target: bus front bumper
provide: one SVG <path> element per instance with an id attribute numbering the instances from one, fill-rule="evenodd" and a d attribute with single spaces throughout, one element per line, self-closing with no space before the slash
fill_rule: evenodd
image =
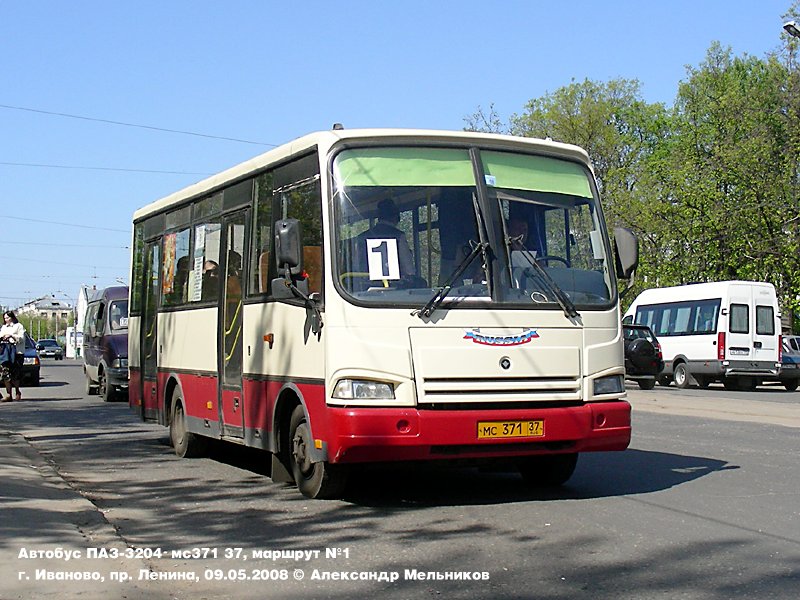
<path id="1" fill-rule="evenodd" d="M 624 401 L 584 403 L 578 406 L 556 408 L 497 410 L 421 410 L 409 408 L 344 408 L 328 407 L 329 434 L 326 440 L 327 460 L 333 463 L 349 463 L 386 461 L 475 459 L 513 457 L 558 453 L 624 450 L 629 445 L 631 434 L 630 405 Z M 541 435 L 508 438 L 494 437 L 479 437 L 479 427 L 483 428 L 485 436 L 490 428 L 486 423 L 496 423 L 495 433 L 501 433 L 504 424 L 527 423 L 532 421 L 542 421 Z"/>

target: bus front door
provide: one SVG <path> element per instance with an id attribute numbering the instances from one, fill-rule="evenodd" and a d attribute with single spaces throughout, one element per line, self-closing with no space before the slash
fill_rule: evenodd
<path id="1" fill-rule="evenodd" d="M 247 211 L 240 211 L 223 218 L 223 251 L 221 258 L 225 284 L 221 296 L 219 310 L 218 348 L 219 388 L 219 410 L 223 436 L 239 438 L 244 437 L 244 401 L 242 381 L 243 360 L 242 323 L 242 287 L 245 280 L 243 272 L 243 256 L 245 245 Z"/>
<path id="2" fill-rule="evenodd" d="M 158 349 L 157 320 L 157 306 L 159 295 L 159 280 L 160 264 L 159 252 L 161 239 L 146 243 L 146 260 L 145 276 L 142 284 L 144 288 L 142 321 L 139 346 L 140 350 L 139 363 L 142 369 L 141 384 L 141 389 L 137 390 L 141 399 L 141 412 L 143 419 L 158 413 L 158 393 L 157 389 Z"/>

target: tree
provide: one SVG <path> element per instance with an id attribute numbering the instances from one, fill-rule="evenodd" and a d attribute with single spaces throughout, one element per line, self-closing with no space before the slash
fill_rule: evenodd
<path id="1" fill-rule="evenodd" d="M 488 115 L 480 105 L 474 114 L 464 117 L 465 124 L 464 131 L 470 131 L 488 133 L 496 133 L 500 134 L 509 133 L 510 128 L 503 123 L 492 102 L 490 103 Z"/>

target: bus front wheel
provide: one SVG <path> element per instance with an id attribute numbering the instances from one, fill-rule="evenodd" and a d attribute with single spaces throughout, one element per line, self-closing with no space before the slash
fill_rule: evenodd
<path id="1" fill-rule="evenodd" d="M 565 483 L 573 475 L 578 459 L 578 453 L 561 454 L 527 457 L 518 461 L 517 467 L 525 482 L 535 487 L 556 487 Z"/>
<path id="2" fill-rule="evenodd" d="M 303 495 L 309 498 L 327 499 L 341 496 L 346 486 L 347 480 L 347 474 L 346 467 L 339 465 L 332 465 L 326 462 L 311 462 L 310 451 L 314 444 L 309 425 L 302 405 L 297 405 L 292 413 L 290 421 L 290 436 L 291 450 L 290 463 L 293 476 L 299 490 Z"/>

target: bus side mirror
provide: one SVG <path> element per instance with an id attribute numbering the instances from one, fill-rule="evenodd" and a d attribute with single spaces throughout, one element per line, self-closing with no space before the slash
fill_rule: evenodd
<path id="1" fill-rule="evenodd" d="M 303 271 L 302 234 L 302 230 L 300 222 L 296 219 L 287 218 L 275 222 L 274 230 L 275 232 L 275 253 L 278 272 L 282 274 L 286 272 L 287 269 L 292 276 L 299 276 Z"/>
<path id="2" fill-rule="evenodd" d="M 638 266 L 639 255 L 638 240 L 635 235 L 630 229 L 624 228 L 614 228 L 616 273 L 619 279 L 630 279 L 634 272 Z"/>
<path id="3" fill-rule="evenodd" d="M 275 221 L 275 254 L 279 277 L 272 280 L 271 285 L 272 296 L 279 300 L 288 300 L 298 298 L 308 299 L 308 280 L 303 273 L 303 247 L 301 223 L 296 219 L 287 219 Z"/>

